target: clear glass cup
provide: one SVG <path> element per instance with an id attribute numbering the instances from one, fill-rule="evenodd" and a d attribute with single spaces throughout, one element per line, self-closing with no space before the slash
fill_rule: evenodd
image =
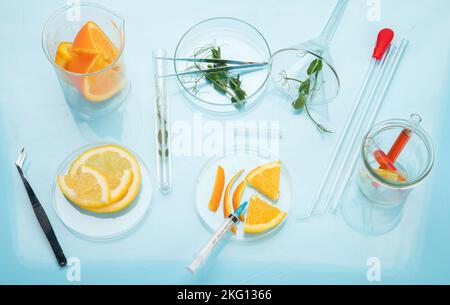
<path id="1" fill-rule="evenodd" d="M 393 119 L 380 123 L 367 133 L 362 144 L 362 160 L 357 177 L 357 184 L 362 194 L 371 201 L 377 204 L 387 206 L 391 206 L 404 203 L 412 190 L 428 176 L 433 166 L 435 159 L 435 153 L 430 136 L 422 128 L 411 121 L 400 119 Z M 395 162 L 394 165 L 397 170 L 405 179 L 405 181 L 390 179 L 385 178 L 379 174 L 379 164 L 376 160 L 373 153 L 373 142 L 384 152 L 388 153 L 391 147 L 401 132 L 404 130 L 414 130 L 410 139 Z"/>
<path id="2" fill-rule="evenodd" d="M 130 91 L 130 83 L 125 73 L 124 56 L 125 37 L 124 30 L 124 19 L 119 15 L 100 5 L 89 3 L 82 3 L 74 5 L 70 5 L 60 8 L 50 16 L 45 25 L 42 34 L 42 44 L 45 55 L 54 68 L 67 103 L 74 109 L 82 113 L 91 114 L 104 113 L 116 108 L 124 101 Z M 55 56 L 60 42 L 72 42 L 80 29 L 87 21 L 92 21 L 98 25 L 114 45 L 118 52 L 118 56 L 107 66 L 97 71 L 89 73 L 75 73 L 66 70 L 55 63 Z"/>

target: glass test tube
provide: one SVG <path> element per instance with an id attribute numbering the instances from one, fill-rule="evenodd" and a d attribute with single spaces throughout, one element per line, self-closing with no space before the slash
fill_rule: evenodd
<path id="1" fill-rule="evenodd" d="M 420 124 L 422 120 L 422 118 L 417 114 L 412 114 L 410 118 L 411 123 L 413 124 L 413 128 L 406 128 L 402 130 L 391 148 L 388 153 L 388 158 L 393 162 L 395 162 L 400 154 L 401 153 L 415 131 Z"/>
<path id="2" fill-rule="evenodd" d="M 162 49 L 157 49 L 153 51 L 153 63 L 155 87 L 155 124 L 157 172 L 158 186 L 161 193 L 166 194 L 171 192 L 172 188 L 172 173 L 171 162 L 170 139 L 170 134 L 168 116 L 168 108 L 167 95 L 166 78 L 160 76 L 166 75 L 166 61 L 157 59 L 157 57 L 166 57 L 166 51 Z"/>

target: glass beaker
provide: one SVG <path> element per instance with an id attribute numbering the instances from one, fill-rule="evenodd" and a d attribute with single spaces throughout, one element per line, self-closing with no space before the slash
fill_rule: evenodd
<path id="1" fill-rule="evenodd" d="M 81 3 L 74 5 L 70 5 L 60 8 L 49 17 L 43 29 L 42 36 L 42 44 L 45 55 L 54 68 L 66 101 L 72 108 L 82 113 L 91 114 L 104 113 L 116 108 L 124 101 L 129 92 L 130 83 L 126 75 L 123 57 L 125 43 L 124 20 L 121 16 L 100 5 L 89 3 Z M 88 21 L 96 24 L 112 43 L 117 52 L 117 56 L 108 64 L 99 70 L 88 73 L 75 73 L 67 70 L 55 63 L 55 59 L 58 47 L 61 42 L 73 42 L 78 32 Z"/>
<path id="2" fill-rule="evenodd" d="M 435 159 L 435 154 L 432 142 L 430 136 L 419 126 L 412 121 L 400 119 L 393 119 L 380 123 L 367 133 L 362 144 L 362 160 L 357 177 L 357 184 L 361 192 L 371 201 L 377 204 L 391 206 L 404 203 L 411 191 L 428 176 L 433 166 Z M 392 171 L 384 172 L 380 169 L 379 156 L 374 151 L 374 145 L 381 150 L 380 154 L 389 150 L 400 133 L 405 129 L 414 131 L 409 141 L 393 165 L 396 171 L 392 176 Z M 396 172 L 401 175 L 395 180 Z"/>

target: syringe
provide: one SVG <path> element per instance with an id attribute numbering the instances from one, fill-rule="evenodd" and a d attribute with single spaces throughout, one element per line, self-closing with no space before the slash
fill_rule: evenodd
<path id="1" fill-rule="evenodd" d="M 225 221 L 214 234 L 204 247 L 200 250 L 192 262 L 187 268 L 191 273 L 195 273 L 196 271 L 202 264 L 210 254 L 212 251 L 219 243 L 231 229 L 233 226 L 239 222 L 239 217 L 245 209 L 249 202 L 243 202 L 236 211 L 228 216 Z"/>

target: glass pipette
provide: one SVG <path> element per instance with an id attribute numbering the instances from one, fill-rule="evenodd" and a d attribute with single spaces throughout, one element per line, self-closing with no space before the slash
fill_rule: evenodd
<path id="1" fill-rule="evenodd" d="M 403 39 L 398 49 L 389 60 L 387 64 L 386 74 L 383 75 L 381 84 L 376 89 L 373 96 L 370 99 L 369 105 L 371 106 L 368 110 L 368 116 L 364 121 L 364 126 L 358 130 L 359 135 L 355 140 L 362 139 L 363 135 L 373 123 L 383 100 L 387 92 L 405 51 L 410 41 Z M 358 152 L 357 154 L 358 146 L 354 141 L 351 147 L 357 149 L 349 153 L 349 160 L 347 164 L 348 166 L 340 177 L 337 188 L 333 193 L 333 197 L 330 203 L 332 213 L 336 211 L 340 199 L 346 188 L 346 186 L 352 174 L 358 158 Z"/>
<path id="2" fill-rule="evenodd" d="M 395 162 L 402 151 L 406 145 L 409 141 L 411 137 L 420 124 L 422 120 L 419 114 L 412 114 L 410 118 L 410 123 L 411 121 L 412 128 L 404 128 L 400 133 L 387 155 L 389 159 L 393 162 Z"/>
<path id="3" fill-rule="evenodd" d="M 166 84 L 166 79 L 159 76 L 166 74 L 166 62 L 162 60 L 158 60 L 158 57 L 162 57 L 166 56 L 166 51 L 162 49 L 157 49 L 153 51 L 153 60 L 155 89 L 155 122 L 156 144 L 156 155 L 158 187 L 161 193 L 166 194 L 170 193 L 172 186 L 171 152 L 170 149 L 170 136 L 168 116 L 167 89 Z"/>
<path id="4" fill-rule="evenodd" d="M 228 216 L 224 222 L 213 235 L 207 243 L 198 253 L 194 259 L 191 263 L 187 268 L 191 273 L 195 273 L 196 271 L 203 263 L 213 250 L 231 229 L 233 226 L 239 222 L 239 217 L 243 212 L 246 208 L 249 202 L 243 202 L 236 211 Z"/>
<path id="5" fill-rule="evenodd" d="M 311 207 L 306 217 L 316 214 L 324 213 L 328 206 L 331 192 L 334 187 L 334 182 L 338 181 L 345 166 L 344 162 L 347 155 L 344 147 L 349 148 L 350 144 L 355 136 L 355 133 L 361 123 L 361 117 L 356 122 L 357 117 L 362 116 L 366 110 L 365 104 L 368 100 L 371 92 L 370 89 L 375 89 L 380 81 L 388 59 L 394 48 L 388 48 L 394 36 L 393 30 L 385 29 L 378 33 L 376 45 L 374 49 L 369 67 L 364 79 L 363 84 L 357 98 L 349 117 L 338 141 L 338 144 L 334 152 L 326 172 L 325 177 L 321 184 Z"/>

